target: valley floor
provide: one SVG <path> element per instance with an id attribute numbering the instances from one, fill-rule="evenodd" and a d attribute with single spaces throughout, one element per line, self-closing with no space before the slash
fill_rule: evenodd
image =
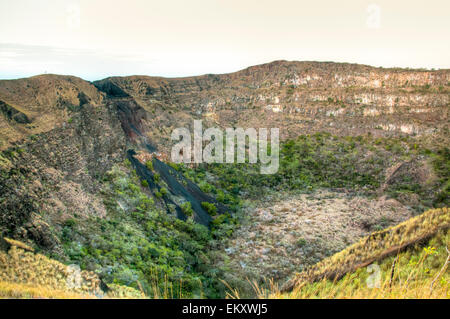
<path id="1" fill-rule="evenodd" d="M 345 192 L 335 192 L 327 190 L 319 190 L 312 193 L 284 196 L 280 198 L 267 197 L 255 204 L 250 204 L 246 208 L 242 223 L 235 232 L 225 249 L 227 257 L 223 261 L 227 270 L 225 281 L 239 285 L 247 278 L 261 282 L 267 282 L 272 279 L 276 282 L 281 282 L 295 273 L 343 249 L 373 231 L 380 230 L 389 226 L 397 224 L 413 216 L 410 210 L 395 199 L 388 199 L 384 196 L 372 199 Z"/>

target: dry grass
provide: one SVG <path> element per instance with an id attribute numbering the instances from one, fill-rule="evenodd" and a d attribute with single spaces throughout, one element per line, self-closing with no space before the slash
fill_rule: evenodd
<path id="1" fill-rule="evenodd" d="M 283 281 L 309 266 L 313 265 L 325 258 L 341 251 L 371 233 L 370 228 L 384 227 L 398 224 L 412 217 L 410 211 L 396 200 L 383 198 L 371 199 L 360 196 L 354 196 L 350 197 L 343 193 L 332 192 L 327 190 L 318 190 L 311 194 L 289 195 L 259 204 L 257 208 L 249 208 L 242 219 L 240 227 L 236 230 L 232 239 L 227 242 L 226 254 L 230 257 L 227 265 L 231 271 L 224 279 L 234 287 L 238 286 L 242 278 L 261 281 L 265 278 L 272 278 L 277 281 Z M 246 285 L 250 294 L 254 293 L 250 286 Z"/>
<path id="2" fill-rule="evenodd" d="M 142 292 L 130 287 L 118 285 L 116 284 L 109 284 L 108 287 L 110 289 L 107 294 L 106 298 L 119 299 L 141 299 L 146 298 L 145 294 Z"/>
<path id="3" fill-rule="evenodd" d="M 447 300 L 450 296 L 449 285 L 450 277 L 448 271 L 449 254 L 445 245 L 450 243 L 450 238 L 448 230 L 439 234 L 429 242 L 429 246 L 424 248 L 416 247 L 386 259 L 377 264 L 379 271 L 369 272 L 369 268 L 362 268 L 352 273 L 345 275 L 341 280 L 335 281 L 324 279 L 319 282 L 296 287 L 290 293 L 282 293 L 274 285 L 268 295 L 258 295 L 272 298 L 286 298 L 303 299 L 307 298 L 366 299 L 414 299 L 443 298 Z"/>
<path id="4" fill-rule="evenodd" d="M 25 250 L 20 247 L 13 245 L 7 253 L 0 252 L 0 281 L 27 284 L 33 284 L 37 286 L 42 286 L 57 290 L 67 290 L 70 279 L 72 275 L 71 268 L 57 261 L 50 259 L 43 255 L 33 253 Z M 92 294 L 100 292 L 100 279 L 93 273 L 81 270 L 80 274 L 79 287 L 76 288 L 77 292 L 90 293 Z"/>
<path id="5" fill-rule="evenodd" d="M 8 238 L 7 239 L 5 236 L 4 241 L 11 246 L 15 246 L 24 250 L 33 252 L 34 250 L 33 248 L 26 244 L 22 242 Z"/>
<path id="6" fill-rule="evenodd" d="M 330 257 L 323 260 L 296 276 L 282 288 L 283 292 L 291 290 L 295 287 L 325 279 L 338 280 L 347 273 L 352 272 L 360 268 L 365 267 L 374 262 L 397 253 L 401 250 L 418 242 L 426 240 L 435 235 L 438 231 L 448 229 L 450 224 L 450 216 L 448 208 L 433 209 L 393 227 L 388 228 L 382 231 L 375 232 L 340 252 Z"/>
<path id="7" fill-rule="evenodd" d="M 320 262 L 306 271 L 297 275 L 289 284 L 281 288 L 271 279 L 264 288 L 255 282 L 250 282 L 257 298 L 296 299 L 304 299 L 317 298 L 324 299 L 337 298 L 341 299 L 360 298 L 368 299 L 431 298 L 449 298 L 449 286 L 450 276 L 448 271 L 450 238 L 448 230 L 450 218 L 448 208 L 431 210 L 394 227 L 373 234 L 364 238 L 357 243 L 340 252 Z M 238 290 L 228 286 L 229 290 L 228 298 L 241 298 Z M 427 246 L 423 247 L 426 242 Z"/>
<path id="8" fill-rule="evenodd" d="M 31 284 L 18 283 L 10 282 L 6 282 L 0 281 L 0 298 L 26 299 L 37 298 L 62 299 L 91 299 L 98 298 L 94 295 L 77 293 L 63 290 L 59 290 L 43 286 Z"/>

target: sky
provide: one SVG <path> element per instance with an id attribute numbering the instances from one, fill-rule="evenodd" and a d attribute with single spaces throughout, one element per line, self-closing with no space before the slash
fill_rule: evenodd
<path id="1" fill-rule="evenodd" d="M 163 0 L 107 0 L 0 0 L 0 79 L 21 78 L 45 73 L 70 74 L 92 81 L 111 76 L 132 75 L 136 74 L 173 77 L 232 72 L 254 65 L 279 60 L 351 62 L 386 67 L 437 68 L 450 68 L 450 0 L 416 0 L 378 0 L 374 1 L 354 0 L 329 1 L 319 0 Z"/>

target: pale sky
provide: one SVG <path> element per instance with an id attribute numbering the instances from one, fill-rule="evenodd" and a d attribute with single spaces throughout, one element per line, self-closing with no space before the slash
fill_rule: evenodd
<path id="1" fill-rule="evenodd" d="M 228 73 L 253 65 L 279 60 L 351 62 L 387 67 L 399 67 L 450 68 L 450 0 L 378 0 L 374 1 L 272 0 L 129 0 L 0 0 L 0 79 L 24 77 L 45 73 L 70 74 L 89 80 L 97 80 L 108 76 L 142 74 L 172 77 L 196 75 L 208 73 Z"/>

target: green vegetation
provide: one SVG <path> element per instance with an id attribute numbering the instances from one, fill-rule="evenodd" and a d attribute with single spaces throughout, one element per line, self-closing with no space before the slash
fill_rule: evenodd
<path id="1" fill-rule="evenodd" d="M 174 163 L 172 162 L 168 162 L 167 164 L 174 169 L 178 171 L 179 169 L 180 171 L 180 167 L 179 164 Z"/>
<path id="2" fill-rule="evenodd" d="M 217 214 L 217 207 L 212 203 L 206 202 L 202 202 L 201 204 L 202 208 L 204 208 L 207 212 L 209 215 L 214 216 Z"/>
<path id="3" fill-rule="evenodd" d="M 450 151 L 447 147 L 439 148 L 434 151 L 422 148 L 415 144 L 409 146 L 417 158 L 412 158 L 409 162 L 405 163 L 405 169 L 399 169 L 396 178 L 391 181 L 385 190 L 391 197 L 401 200 L 406 197 L 412 198 L 416 197 L 419 203 L 411 206 L 416 206 L 416 210 L 421 211 L 431 207 L 448 207 L 450 204 Z M 430 173 L 421 171 L 423 165 L 430 168 Z M 415 159 L 421 157 L 427 160 L 420 162 Z M 428 175 L 426 180 L 421 180 L 421 175 Z"/>
<path id="4" fill-rule="evenodd" d="M 273 175 L 267 175 L 259 174 L 259 164 L 241 164 L 237 165 L 221 164 L 209 164 L 207 170 L 213 174 L 221 177 L 216 184 L 216 188 L 222 189 L 227 192 L 222 195 L 218 192 L 217 200 L 225 202 L 233 201 L 226 197 L 227 193 L 235 196 L 242 193 L 254 198 L 259 196 L 267 190 L 275 191 L 294 190 L 310 191 L 319 187 L 351 188 L 356 189 L 374 190 L 379 187 L 383 179 L 383 168 L 389 165 L 393 162 L 392 154 L 381 147 L 374 149 L 363 137 L 357 138 L 352 137 L 346 138 L 336 137 L 326 133 L 311 135 L 306 135 L 282 144 L 280 151 L 280 167 L 278 173 Z M 365 153 L 369 156 L 361 156 Z"/>
<path id="5" fill-rule="evenodd" d="M 186 177 L 198 184 L 202 190 L 215 196 L 218 201 L 234 208 L 238 207 L 242 198 L 256 199 L 274 192 L 310 192 L 318 188 L 343 188 L 368 195 L 375 195 L 385 182 L 387 169 L 401 163 L 405 163 L 404 167 L 385 187 L 384 191 L 390 196 L 398 199 L 413 207 L 419 212 L 431 207 L 443 207 L 448 205 L 449 191 L 450 153 L 447 147 L 433 151 L 420 147 L 414 140 L 406 138 L 375 138 L 371 136 L 341 137 L 325 133 L 316 134 L 299 136 L 297 139 L 284 142 L 280 147 L 280 166 L 277 174 L 269 175 L 260 174 L 259 164 L 201 164 L 193 170 L 183 166 L 180 169 Z M 421 173 L 416 170 L 422 167 L 427 161 L 438 177 L 436 181 L 421 181 Z M 206 178 L 207 173 L 218 178 L 211 180 Z"/>
<path id="6" fill-rule="evenodd" d="M 307 241 L 303 238 L 301 238 L 297 240 L 297 245 L 298 247 L 302 247 L 306 245 L 307 243 Z"/>
<path id="7" fill-rule="evenodd" d="M 190 202 L 186 202 L 180 205 L 180 206 L 184 214 L 189 217 L 193 215 L 194 213 Z"/>
<path id="8" fill-rule="evenodd" d="M 238 164 L 225 164 L 201 165 L 194 169 L 192 169 L 182 164 L 178 164 L 179 171 L 182 172 L 185 177 L 197 184 L 202 191 L 216 198 L 217 201 L 228 206 L 230 212 L 235 212 L 239 210 L 241 206 L 241 201 L 239 192 L 234 187 L 234 185 L 230 185 L 230 181 L 228 178 L 227 174 L 236 174 L 240 172 Z M 218 182 L 217 181 L 211 182 L 207 180 L 207 173 L 215 175 L 223 181 Z"/>
<path id="9" fill-rule="evenodd" d="M 66 223 L 61 234 L 65 252 L 71 263 L 79 264 L 82 269 L 90 270 L 100 274 L 106 283 L 123 285 L 144 291 L 148 297 L 164 296 L 177 298 L 182 297 L 215 297 L 224 296 L 225 287 L 218 280 L 221 270 L 210 266 L 216 252 L 213 248 L 206 248 L 216 245 L 213 238 L 214 234 L 205 227 L 190 220 L 184 222 L 162 210 L 141 190 L 139 178 L 133 170 L 125 166 L 115 166 L 104 178 L 105 187 L 102 192 L 108 211 L 108 218 L 91 217 Z M 230 231 L 231 226 L 223 224 L 226 220 L 216 224 L 215 233 L 221 236 Z M 189 216 L 194 214 L 190 203 L 186 202 L 182 207 L 184 213 Z M 167 189 L 161 188 L 159 193 L 163 196 L 167 194 Z"/>
<path id="10" fill-rule="evenodd" d="M 168 194 L 168 190 L 164 187 L 163 186 L 160 190 L 160 193 L 162 197 L 166 196 Z"/>
<path id="11" fill-rule="evenodd" d="M 142 298 L 145 296 L 140 292 L 131 288 L 112 284 L 108 286 L 109 290 L 106 294 L 100 288 L 100 280 L 96 274 L 92 272 L 77 270 L 40 254 L 35 254 L 34 249 L 19 241 L 4 238 L 5 242 L 10 246 L 7 252 L 0 251 L 0 297 L 9 298 L 97 298 L 97 296 L 110 297 L 120 296 L 123 298 Z"/>
<path id="12" fill-rule="evenodd" d="M 234 228 L 238 223 L 238 219 L 234 217 L 229 213 L 225 213 L 220 215 L 212 221 L 212 235 L 215 239 L 219 239 L 223 240 L 229 237 L 233 234 Z"/>
<path id="13" fill-rule="evenodd" d="M 148 170 L 152 171 L 154 170 L 152 161 L 147 161 L 145 164 Z"/>
<path id="14" fill-rule="evenodd" d="M 156 198 L 161 199 L 163 196 L 161 192 L 160 191 L 156 191 L 154 194 Z"/>

